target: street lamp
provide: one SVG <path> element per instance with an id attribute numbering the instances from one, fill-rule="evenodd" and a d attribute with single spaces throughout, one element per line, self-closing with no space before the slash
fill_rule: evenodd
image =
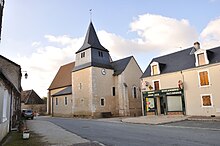
<path id="1" fill-rule="evenodd" d="M 27 71 L 21 71 L 25 73 L 24 76 L 26 80 L 28 77 Z"/>

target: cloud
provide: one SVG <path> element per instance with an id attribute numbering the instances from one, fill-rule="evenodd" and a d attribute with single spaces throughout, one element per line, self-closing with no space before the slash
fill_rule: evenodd
<path id="1" fill-rule="evenodd" d="M 217 18 L 217 19 L 210 21 L 208 24 L 201 33 L 200 38 L 201 36 L 202 46 L 202 47 L 206 48 L 206 49 L 215 47 L 220 45 L 220 28 L 219 30 L 220 22 L 220 18 Z"/>
<path id="2" fill-rule="evenodd" d="M 132 39 L 126 39 L 114 33 L 109 32 L 102 30 L 97 32 L 98 37 L 102 45 L 107 49 L 108 49 L 113 59 L 114 60 L 133 55 L 135 56 L 137 61 L 142 68 L 145 69 L 152 58 L 157 56 L 175 51 L 186 48 L 192 46 L 194 42 L 198 40 L 199 35 L 193 26 L 191 26 L 188 20 L 184 19 L 179 20 L 171 18 L 158 15 L 144 14 L 145 15 L 140 15 L 131 22 L 130 27 L 130 33 L 134 33 L 137 34 L 137 37 Z M 48 35 L 43 36 L 45 37 L 47 43 L 37 42 L 33 42 L 32 45 L 36 51 L 33 52 L 31 56 L 18 56 L 17 61 L 22 67 L 22 69 L 28 72 L 29 76 L 27 80 L 22 79 L 22 85 L 25 90 L 29 89 L 33 89 L 41 96 L 47 96 L 47 90 L 49 86 L 57 72 L 60 66 L 66 64 L 75 60 L 75 52 L 80 48 L 84 41 L 84 37 L 78 38 L 72 38 L 67 35 L 58 36 Z M 200 35 L 203 44 L 211 45 L 219 44 L 220 32 L 218 28 L 220 24 L 220 19 L 217 19 L 210 22 Z"/>
<path id="3" fill-rule="evenodd" d="M 149 46 L 153 46 L 157 47 L 153 49 L 156 51 L 159 51 L 161 54 L 169 52 L 169 47 L 173 52 L 174 50 L 172 49 L 181 48 L 179 47 L 184 48 L 190 46 L 198 39 L 198 35 L 194 27 L 192 27 L 188 21 L 188 20 L 184 19 L 178 20 L 173 18 L 165 17 L 160 15 L 144 14 L 145 15 L 140 15 L 130 24 L 131 30 L 132 31 L 137 33 L 140 38 L 143 43 L 151 45 Z"/>
<path id="4" fill-rule="evenodd" d="M 57 72 L 60 66 L 73 61 L 75 60 L 75 52 L 82 44 L 83 38 L 75 38 L 75 39 L 65 36 L 58 36 L 58 37 L 50 35 L 45 35 L 45 39 L 49 42 L 53 42 L 55 44 L 50 45 L 46 45 L 42 47 L 37 47 L 35 41 L 32 46 L 37 48 L 35 52 L 33 52 L 31 56 L 21 56 L 21 55 L 16 58 L 17 62 L 21 65 L 22 69 L 22 71 L 27 71 L 28 75 L 28 79 L 26 79 L 22 78 L 22 88 L 25 90 L 34 89 L 41 97 L 43 96 L 47 96 L 47 90 L 49 86 Z M 64 45 L 63 47 L 56 47 L 56 43 Z"/>

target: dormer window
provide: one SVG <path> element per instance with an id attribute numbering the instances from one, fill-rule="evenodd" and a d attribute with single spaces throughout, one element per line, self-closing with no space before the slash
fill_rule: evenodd
<path id="1" fill-rule="evenodd" d="M 201 65 L 205 65 L 205 58 L 204 53 L 199 53 L 201 54 L 197 54 L 198 62 L 199 67 Z"/>
<path id="2" fill-rule="evenodd" d="M 199 43 L 198 42 L 196 47 L 194 43 L 195 52 L 194 52 L 196 60 L 195 65 L 198 66 L 209 64 L 208 56 L 207 55 L 207 51 L 203 49 L 200 49 Z"/>
<path id="3" fill-rule="evenodd" d="M 158 64 L 158 62 L 155 62 L 151 63 L 151 75 L 156 75 L 160 74 L 159 62 Z"/>
<path id="4" fill-rule="evenodd" d="M 85 52 L 82 52 L 81 54 L 81 58 L 84 58 L 85 56 Z"/>

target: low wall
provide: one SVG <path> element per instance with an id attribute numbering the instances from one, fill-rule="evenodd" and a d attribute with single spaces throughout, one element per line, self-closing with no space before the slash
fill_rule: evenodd
<path id="1" fill-rule="evenodd" d="M 34 105 L 30 104 L 26 104 L 26 106 L 23 102 L 21 105 L 21 109 L 32 109 L 34 113 L 35 112 L 36 112 L 40 114 L 41 115 L 42 115 L 46 114 L 47 110 L 47 104 L 32 104 Z"/>

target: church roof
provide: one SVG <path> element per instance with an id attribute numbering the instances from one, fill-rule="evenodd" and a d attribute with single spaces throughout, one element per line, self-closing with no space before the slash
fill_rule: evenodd
<path id="1" fill-rule="evenodd" d="M 108 50 L 103 47 L 100 43 L 95 30 L 93 25 L 92 22 L 90 22 L 89 27 L 87 31 L 86 36 L 84 42 L 82 46 L 76 53 L 78 53 L 85 50 L 89 48 L 95 48 L 103 51 L 107 51 L 108 53 Z"/>
<path id="2" fill-rule="evenodd" d="M 72 94 L 72 86 L 69 86 L 64 89 L 52 95 L 53 96 L 59 96 L 63 95 Z"/>
<path id="3" fill-rule="evenodd" d="M 71 73 L 75 65 L 75 62 L 71 62 L 71 63 L 61 66 L 57 73 L 48 89 L 49 90 L 55 89 L 63 87 L 70 86 L 72 83 L 71 77 Z"/>
<path id="4" fill-rule="evenodd" d="M 120 75 L 125 69 L 133 56 L 129 56 L 131 57 L 127 57 L 116 61 L 112 62 L 112 66 L 114 69 L 114 74 L 112 75 Z"/>

